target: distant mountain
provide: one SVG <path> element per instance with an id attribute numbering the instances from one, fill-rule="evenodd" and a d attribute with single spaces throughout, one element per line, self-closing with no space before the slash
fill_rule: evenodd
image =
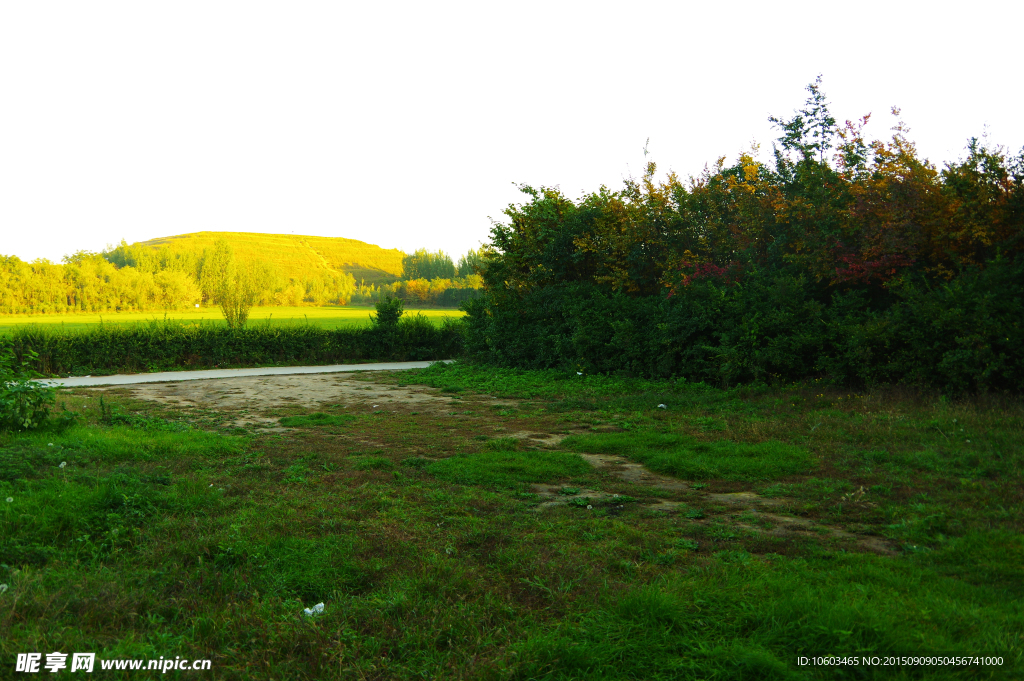
<path id="1" fill-rule="evenodd" d="M 350 273 L 357 283 L 363 281 L 367 284 L 393 283 L 402 276 L 404 253 L 397 249 L 385 249 L 368 243 L 348 238 L 235 232 L 212 232 L 204 231 L 153 239 L 135 245 L 157 249 L 166 248 L 174 252 L 201 252 L 223 238 L 229 243 L 240 260 L 259 259 L 272 263 L 284 276 L 302 280 L 319 270 L 331 270 Z"/>

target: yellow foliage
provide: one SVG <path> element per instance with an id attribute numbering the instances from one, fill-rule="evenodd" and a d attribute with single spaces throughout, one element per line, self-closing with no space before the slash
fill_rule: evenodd
<path id="1" fill-rule="evenodd" d="M 138 244 L 155 250 L 167 249 L 171 253 L 201 253 L 221 240 L 229 244 L 240 263 L 257 260 L 271 262 L 285 280 L 306 280 L 318 273 L 336 272 L 351 274 L 356 281 L 363 280 L 368 284 L 392 283 L 401 276 L 404 253 L 396 249 L 384 249 L 375 245 L 353 239 L 296 235 L 229 232 L 198 232 L 149 240 Z"/>

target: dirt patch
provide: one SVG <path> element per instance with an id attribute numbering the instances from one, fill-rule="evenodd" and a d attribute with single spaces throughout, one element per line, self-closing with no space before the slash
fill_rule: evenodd
<path id="1" fill-rule="evenodd" d="M 338 405 L 352 413 L 381 410 L 394 412 L 411 411 L 443 416 L 475 406 L 511 405 L 515 403 L 483 395 L 468 396 L 457 399 L 425 386 L 398 386 L 377 384 L 355 379 L 352 373 L 335 373 L 249 377 L 143 384 L 113 387 L 137 399 L 156 402 L 181 409 L 208 409 L 232 413 L 236 425 L 250 425 L 262 430 L 276 430 L 278 419 L 266 416 L 266 412 L 284 407 L 300 407 L 313 411 L 328 405 Z"/>
<path id="2" fill-rule="evenodd" d="M 588 454 L 584 453 L 580 456 L 597 469 L 602 470 L 622 480 L 672 491 L 682 491 L 690 489 L 690 485 L 683 481 L 653 473 L 641 464 L 631 461 L 620 456 L 604 454 Z"/>
<path id="3" fill-rule="evenodd" d="M 538 484 L 532 484 L 531 489 L 542 501 L 534 509 L 539 511 L 557 506 L 570 505 L 584 505 L 596 503 L 601 504 L 615 504 L 616 500 L 620 495 L 612 494 L 598 490 L 581 488 L 570 494 L 565 493 L 566 488 L 560 485 Z M 585 500 L 587 504 L 580 504 Z"/>
<path id="4" fill-rule="evenodd" d="M 616 455 L 583 453 L 582 457 L 594 467 L 624 481 L 668 491 L 694 491 L 700 493 L 700 499 L 687 503 L 664 500 L 642 505 L 648 509 L 673 512 L 687 506 L 708 502 L 729 506 L 760 524 L 760 526 L 737 521 L 738 527 L 775 536 L 792 536 L 796 535 L 825 537 L 849 543 L 859 550 L 891 555 L 896 553 L 895 549 L 881 537 L 854 533 L 832 526 L 797 517 L 779 515 L 763 509 L 788 504 L 788 499 L 763 497 L 753 492 L 718 493 L 700 492 L 687 482 L 655 473 L 640 464 Z M 577 495 L 562 495 L 558 486 L 534 485 L 533 490 L 543 500 L 537 509 L 571 504 L 575 498 L 588 498 L 601 502 L 613 501 L 613 495 L 594 490 L 581 490 Z"/>
<path id="5" fill-rule="evenodd" d="M 771 529 L 767 529 L 743 523 L 737 523 L 737 526 L 745 529 L 765 532 L 770 535 L 783 537 L 792 536 L 807 536 L 828 537 L 832 539 L 850 543 L 859 550 L 894 556 L 897 552 L 891 544 L 880 537 L 849 532 L 833 526 L 813 522 L 808 519 L 762 512 L 752 508 L 747 514 L 759 520 L 775 524 Z"/>
<path id="6" fill-rule="evenodd" d="M 504 437 L 511 437 L 522 441 L 528 447 L 552 449 L 557 447 L 567 435 L 561 434 L 556 434 L 542 433 L 531 431 L 519 431 L 510 433 L 503 434 Z"/>

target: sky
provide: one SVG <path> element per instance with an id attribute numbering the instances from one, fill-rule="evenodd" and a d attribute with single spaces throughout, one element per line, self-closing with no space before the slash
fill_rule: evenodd
<path id="1" fill-rule="evenodd" d="M 0 5 L 0 254 L 59 261 L 63 254 L 201 230 L 288 233 L 353 238 L 409 252 L 422 247 L 457 256 L 488 241 L 492 219 L 502 221 L 504 208 L 525 198 L 516 185 L 558 186 L 572 198 L 643 175 L 645 145 L 660 170 L 695 176 L 722 155 L 731 161 L 756 142 L 765 161 L 776 136 L 768 116 L 788 116 L 806 100 L 805 86 L 820 73 L 833 115 L 841 121 L 872 113 L 868 136 L 888 138 L 892 106 L 899 106 L 920 154 L 939 166 L 961 156 L 968 137 L 983 135 L 1017 153 L 1024 145 L 1024 88 L 1020 88 L 1019 27 L 1024 24 L 1024 3 L 1014 2 L 666 2 L 352 2 L 284 1 L 64 2 L 41 0 Z"/>

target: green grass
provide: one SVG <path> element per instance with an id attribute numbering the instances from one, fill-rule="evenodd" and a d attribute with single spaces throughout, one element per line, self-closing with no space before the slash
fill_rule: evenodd
<path id="1" fill-rule="evenodd" d="M 37 315 L 0 315 L 0 333 L 9 332 L 18 326 L 35 325 L 49 327 L 62 327 L 69 330 L 87 329 L 101 323 L 106 324 L 127 325 L 167 319 L 190 323 L 225 325 L 224 318 L 218 307 L 162 313 L 57 314 Z M 371 306 L 277 307 L 254 307 L 250 315 L 249 324 L 268 323 L 273 327 L 308 323 L 328 329 L 361 327 L 370 325 L 369 314 L 375 314 L 375 308 Z M 421 313 L 437 326 L 445 316 L 455 318 L 461 317 L 466 313 L 453 309 L 407 309 L 408 314 Z"/>
<path id="2" fill-rule="evenodd" d="M 471 386 L 475 390 L 498 396 L 513 396 L 523 398 L 559 398 L 553 407 L 561 411 L 586 410 L 596 407 L 593 396 L 623 395 L 634 398 L 638 393 L 647 393 L 657 386 L 674 385 L 668 382 L 597 375 L 580 376 L 575 373 L 555 370 L 537 371 L 505 368 L 485 367 L 468 363 L 459 363 L 445 370 L 421 370 L 414 374 L 417 381 L 449 391 L 459 391 Z M 654 402 L 646 406 L 654 410 L 659 403 Z"/>
<path id="3" fill-rule="evenodd" d="M 311 427 L 335 425 L 348 425 L 355 421 L 357 417 L 345 414 L 336 415 L 318 412 L 306 415 L 289 416 L 280 419 L 280 425 L 288 427 Z"/>
<path id="4" fill-rule="evenodd" d="M 505 371 L 457 365 L 415 373 L 359 376 L 368 383 L 433 383 L 444 404 L 338 421 L 322 412 L 286 417 L 301 425 L 289 433 L 233 432 L 236 413 L 183 410 L 105 393 L 116 408 L 101 410 L 94 392 L 83 390 L 61 396 L 80 423 L 62 432 L 0 433 L 0 585 L 0 667 L 10 670 L 19 651 L 95 651 L 100 658 L 210 658 L 217 679 L 632 679 L 1017 679 L 1024 661 L 1024 407 L 989 397 L 956 403 L 909 392 L 840 393 L 812 385 L 724 390 L 678 383 Z M 658 490 L 591 467 L 570 449 L 618 453 L 681 477 L 705 464 L 702 489 Z M 801 667 L 798 656 L 832 655 L 999 655 L 1001 667 Z M 756 492 L 774 500 L 769 512 L 811 524 L 803 534 L 778 535 L 772 518 L 715 502 L 720 492 Z M 890 552 L 880 556 L 822 530 L 825 526 L 886 542 Z M 533 433 L 571 435 L 556 449 L 527 449 Z M 551 486 L 554 504 L 539 505 L 535 482 Z M 481 391 L 517 400 L 495 410 Z M 307 618 L 301 611 L 321 601 L 324 614 Z"/>
<path id="5" fill-rule="evenodd" d="M 201 470 L 172 479 L 161 464 L 180 456 L 202 463 L 242 454 L 246 440 L 187 428 L 161 421 L 152 421 L 132 427 L 120 425 L 99 428 L 76 426 L 59 433 L 36 433 L 6 438 L 0 450 L 0 498 L 10 498 L 0 517 L 0 562 L 39 566 L 58 554 L 66 560 L 95 560 L 129 546 L 147 520 L 164 513 L 208 511 L 222 504 L 221 490 L 214 489 Z"/>
<path id="6" fill-rule="evenodd" d="M 531 451 L 515 451 L 507 449 L 480 453 L 456 455 L 442 460 L 425 467 L 426 472 L 442 480 L 465 485 L 481 485 L 502 488 L 520 488 L 529 483 L 557 482 L 566 479 L 587 476 L 592 473 L 592 468 L 577 455 L 561 452 Z"/>
<path id="7" fill-rule="evenodd" d="M 619 433 L 568 437 L 562 445 L 575 451 L 621 455 L 642 463 L 653 471 L 692 480 L 716 479 L 753 481 L 774 479 L 795 474 L 810 473 L 814 468 L 813 458 L 804 448 L 773 441 L 748 444 L 725 441 L 701 442 L 690 437 L 668 434 L 646 432 L 642 433 Z"/>
<path id="8" fill-rule="evenodd" d="M 920 655 L 922 623 L 927 623 L 929 649 L 968 652 L 964 637 L 986 639 L 997 645 L 1013 646 L 1004 624 L 1019 619 L 1019 609 L 998 604 L 990 594 L 980 597 L 972 588 L 958 585 L 930 571 L 865 556 L 839 556 L 829 561 L 813 560 L 797 562 L 756 558 L 724 552 L 693 576 L 670 575 L 637 587 L 559 629 L 541 631 L 518 646 L 519 659 L 528 660 L 522 678 L 539 678 L 555 669 L 554 678 L 647 679 L 708 678 L 765 679 L 958 678 L 957 670 L 931 668 L 900 674 L 891 669 L 861 667 L 824 670 L 796 669 L 795 657 L 827 654 L 869 656 L 885 650 L 892 655 Z M 971 602 L 992 612 L 996 620 L 980 621 L 971 615 Z M 893 626 L 903 619 L 919 623 L 905 627 Z M 967 675 L 963 678 L 1012 678 L 999 674 L 992 677 Z"/>
<path id="9" fill-rule="evenodd" d="M 354 462 L 353 467 L 356 470 L 366 471 L 369 470 L 390 470 L 395 467 L 395 463 L 391 460 L 385 457 L 375 456 L 367 456 L 365 457 L 360 457 Z"/>

